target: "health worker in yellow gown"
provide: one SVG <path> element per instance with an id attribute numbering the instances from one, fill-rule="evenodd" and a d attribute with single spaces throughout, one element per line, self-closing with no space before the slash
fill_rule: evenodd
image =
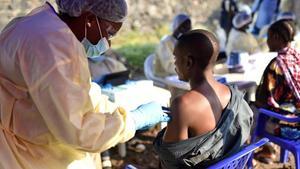
<path id="1" fill-rule="evenodd" d="M 101 168 L 99 152 L 106 150 L 120 142 L 124 142 L 133 137 L 136 130 L 145 129 L 162 121 L 168 121 L 169 117 L 163 112 L 159 104 L 153 102 L 143 105 L 132 111 L 127 111 L 109 102 L 107 98 L 101 94 L 100 87 L 92 83 L 88 65 L 88 58 L 98 54 L 103 54 L 109 47 L 109 38 L 119 30 L 127 14 L 127 5 L 125 0 L 56 0 L 59 12 L 55 11 L 51 4 L 47 3 L 35 9 L 25 16 L 14 19 L 3 29 L 0 35 L 0 169 L 97 169 Z"/>

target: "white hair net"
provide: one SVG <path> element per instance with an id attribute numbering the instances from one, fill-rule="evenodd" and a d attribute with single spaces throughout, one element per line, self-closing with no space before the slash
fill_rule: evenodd
<path id="1" fill-rule="evenodd" d="M 125 0 L 56 0 L 56 2 L 58 6 L 59 11 L 66 13 L 71 16 L 76 17 L 80 16 L 83 12 L 91 12 L 94 14 L 98 17 L 109 21 L 116 22 L 123 22 L 125 18 L 127 15 L 127 4 Z"/>
<path id="2" fill-rule="evenodd" d="M 251 23 L 252 22 L 252 18 L 251 15 L 245 12 L 240 12 L 236 14 L 233 19 L 232 23 L 235 28 L 239 29 Z"/>
<path id="3" fill-rule="evenodd" d="M 290 12 L 283 12 L 279 14 L 278 15 L 276 19 L 277 21 L 282 20 L 291 20 L 295 21 L 296 19 L 296 17 L 294 13 Z"/>
<path id="4" fill-rule="evenodd" d="M 188 20 L 191 20 L 189 16 L 185 14 L 178 14 L 174 19 L 172 23 L 171 28 L 172 32 L 173 32 L 178 29 L 179 26 L 183 23 Z"/>
<path id="5" fill-rule="evenodd" d="M 243 3 L 239 4 L 239 8 L 238 6 L 239 12 L 245 12 L 250 15 L 251 15 L 252 11 L 249 5 L 243 4 L 241 4 Z"/>

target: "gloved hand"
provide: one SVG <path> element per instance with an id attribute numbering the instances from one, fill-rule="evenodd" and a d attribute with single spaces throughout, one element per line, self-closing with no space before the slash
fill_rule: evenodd
<path id="1" fill-rule="evenodd" d="M 149 102 L 151 103 L 144 104 L 140 106 L 136 109 L 128 113 L 128 117 L 129 116 L 134 120 L 136 128 L 136 130 L 143 130 L 148 129 L 153 126 L 160 122 L 167 122 L 171 119 L 170 118 L 167 114 L 163 112 L 161 105 L 155 102 Z"/>

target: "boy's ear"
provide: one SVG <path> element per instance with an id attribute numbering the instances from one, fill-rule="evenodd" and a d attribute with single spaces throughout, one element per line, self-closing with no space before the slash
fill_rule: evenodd
<path id="1" fill-rule="evenodd" d="M 186 65 L 188 69 L 191 69 L 193 64 L 193 57 L 192 56 L 188 56 L 187 58 L 187 62 L 185 63 L 188 65 Z"/>

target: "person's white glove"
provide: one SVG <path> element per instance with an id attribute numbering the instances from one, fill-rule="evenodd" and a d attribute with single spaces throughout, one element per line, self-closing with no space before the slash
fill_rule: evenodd
<path id="1" fill-rule="evenodd" d="M 140 106 L 136 109 L 128 113 L 129 116 L 134 120 L 136 128 L 136 130 L 144 130 L 148 129 L 153 126 L 160 122 L 166 122 L 170 121 L 170 117 L 165 113 L 163 111 L 161 105 L 155 102 L 149 102 L 151 103 L 144 104 Z"/>

